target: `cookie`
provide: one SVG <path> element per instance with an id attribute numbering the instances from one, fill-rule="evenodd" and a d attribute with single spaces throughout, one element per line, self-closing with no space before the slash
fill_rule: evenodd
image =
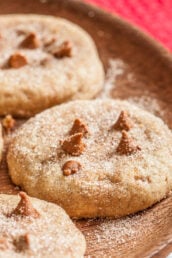
<path id="1" fill-rule="evenodd" d="M 84 237 L 74 225 L 64 210 L 57 205 L 33 198 L 29 198 L 24 192 L 20 192 L 20 201 L 18 196 L 1 194 L 0 197 L 0 257 L 3 258 L 34 257 L 52 257 L 58 258 L 69 257 L 83 257 L 86 246 Z"/>
<path id="2" fill-rule="evenodd" d="M 0 124 L 0 162 L 2 158 L 3 145 L 3 141 L 2 130 L 1 122 Z"/>
<path id="3" fill-rule="evenodd" d="M 0 18 L 0 47 L 1 51 L 0 62 L 0 115 L 11 114 L 17 116 L 26 117 L 31 116 L 47 108 L 72 99 L 89 99 L 95 96 L 102 88 L 104 77 L 104 71 L 94 43 L 90 36 L 82 29 L 78 26 L 64 19 L 40 15 L 2 15 Z"/>
<path id="4" fill-rule="evenodd" d="M 15 184 L 20 186 L 27 191 L 30 195 L 54 202 L 62 206 L 71 217 L 118 217 L 134 213 L 149 207 L 166 196 L 172 188 L 172 134 L 162 120 L 147 112 L 125 101 L 106 99 L 107 100 L 76 101 L 58 106 L 41 113 L 22 126 L 15 137 L 9 149 L 8 158 L 9 171 L 12 179 Z"/>

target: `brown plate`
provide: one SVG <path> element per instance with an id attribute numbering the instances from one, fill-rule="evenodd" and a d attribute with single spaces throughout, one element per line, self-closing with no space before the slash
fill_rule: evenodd
<path id="1" fill-rule="evenodd" d="M 170 113 L 172 109 L 172 56 L 159 44 L 127 23 L 116 17 L 106 13 L 94 7 L 75 0 L 44 0 L 40 1 L 36 0 L 6 0 L 4 1 L 0 0 L 0 14 L 15 13 L 28 13 L 49 14 L 64 17 L 80 25 L 91 34 L 96 43 L 107 73 L 105 88 L 99 97 L 108 97 L 126 99 L 154 113 L 159 116 L 172 128 L 172 117 Z M 84 220 L 75 222 L 85 235 L 87 240 L 87 251 L 86 256 L 93 257 L 151 257 L 149 256 L 165 258 L 172 248 L 172 245 L 168 244 L 172 238 L 172 196 L 169 197 L 147 210 L 138 214 L 126 218 L 115 220 Z M 17 189 L 11 184 L 4 159 L 0 172 L 0 193 L 16 193 Z"/>

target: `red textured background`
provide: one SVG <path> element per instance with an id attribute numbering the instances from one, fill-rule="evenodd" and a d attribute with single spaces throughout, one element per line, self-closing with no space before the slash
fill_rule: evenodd
<path id="1" fill-rule="evenodd" d="M 85 1 L 99 5 L 101 7 L 117 14 L 140 27 L 162 43 L 165 47 L 172 51 L 172 0 L 85 0 Z"/>

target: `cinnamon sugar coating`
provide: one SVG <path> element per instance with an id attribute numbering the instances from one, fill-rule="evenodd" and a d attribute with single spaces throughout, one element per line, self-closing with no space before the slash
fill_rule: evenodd
<path id="1" fill-rule="evenodd" d="M 10 146 L 7 159 L 9 168 L 9 172 L 14 183 L 24 188 L 30 195 L 51 201 L 58 204 L 66 210 L 71 217 L 119 217 L 146 209 L 166 196 L 172 188 L 172 133 L 161 119 L 125 101 L 114 100 L 110 99 L 100 99 L 89 101 L 75 101 L 64 104 L 43 112 L 24 124 L 18 131 Z M 130 114 L 130 118 L 134 126 L 128 131 L 112 130 L 114 123 L 118 118 L 122 110 L 126 110 Z M 80 133 L 69 136 L 71 128 L 76 118 L 79 118 L 89 129 L 89 133 L 86 138 Z M 64 176 L 63 171 L 63 165 L 70 160 L 78 162 L 82 165 L 82 169 L 70 176 Z M 76 146 L 81 142 L 86 145 L 81 155 L 77 156 L 72 156 L 74 145 L 71 140 L 76 138 L 78 138 Z M 64 139 L 68 141 L 65 142 L 67 152 L 63 150 L 60 141 Z"/>
<path id="2" fill-rule="evenodd" d="M 29 216 L 8 216 L 8 214 L 12 214 L 19 201 L 18 196 L 0 194 L 0 257 L 7 258 L 24 258 L 22 257 L 33 258 L 42 257 L 49 258 L 54 258 L 83 257 L 86 249 L 85 238 L 75 226 L 63 209 L 56 205 L 37 199 L 29 197 L 29 201 L 39 213 L 41 215 L 36 218 Z"/>

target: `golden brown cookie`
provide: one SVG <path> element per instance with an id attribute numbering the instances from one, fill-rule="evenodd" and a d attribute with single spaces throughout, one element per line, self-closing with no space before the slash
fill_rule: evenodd
<path id="1" fill-rule="evenodd" d="M 172 188 L 172 134 L 162 120 L 147 112 L 127 102 L 107 99 L 108 100 L 76 101 L 58 106 L 41 113 L 22 126 L 19 130 L 9 149 L 8 160 L 9 172 L 14 183 L 20 186 L 27 191 L 30 195 L 54 202 L 62 206 L 71 217 L 118 217 L 133 213 L 144 209 L 159 201 L 167 195 Z"/>
<path id="2" fill-rule="evenodd" d="M 28 197 L 25 192 L 20 192 L 20 200 L 18 196 L 1 194 L 0 197 L 0 258 L 16 258 L 23 257 L 32 258 L 40 257 L 49 258 L 69 258 L 75 257 L 79 258 L 84 256 L 86 246 L 84 237 L 74 225 L 63 209 L 56 205 L 33 198 Z"/>
<path id="3" fill-rule="evenodd" d="M 104 77 L 104 71 L 94 43 L 90 36 L 78 26 L 66 20 L 50 16 L 36 15 L 0 15 L 0 48 L 1 52 L 0 59 L 0 115 L 4 115 L 9 114 L 17 116 L 31 116 L 47 108 L 71 99 L 89 99 L 95 96 L 102 88 Z"/>

